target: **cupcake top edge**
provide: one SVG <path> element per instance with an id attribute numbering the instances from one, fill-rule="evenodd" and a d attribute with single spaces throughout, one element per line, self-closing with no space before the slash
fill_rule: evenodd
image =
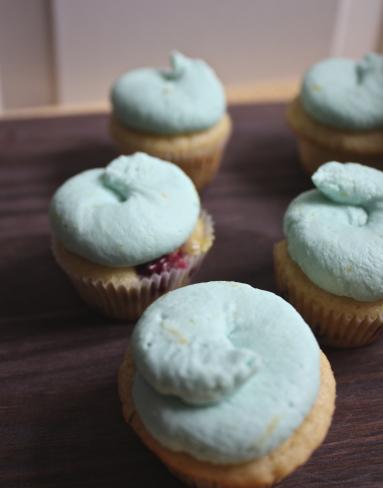
<path id="1" fill-rule="evenodd" d="M 304 109 L 315 120 L 325 125 L 339 130 L 364 131 L 383 129 L 383 55 L 375 53 L 369 53 L 359 60 L 343 58 L 328 58 L 313 65 L 304 75 L 300 93 L 300 99 Z"/>
<path id="2" fill-rule="evenodd" d="M 224 89 L 212 68 L 202 60 L 189 58 L 174 50 L 170 56 L 170 69 L 150 68 L 135 69 L 124 74 L 116 80 L 111 89 L 111 100 L 114 117 L 123 125 L 131 129 L 149 133 L 170 135 L 202 131 L 215 125 L 224 115 L 226 108 L 226 103 Z"/>
<path id="3" fill-rule="evenodd" d="M 134 402 L 141 419 L 148 430 L 161 444 L 172 450 L 186 452 L 198 459 L 215 463 L 239 463 L 261 457 L 285 441 L 302 422 L 312 407 L 318 394 L 320 379 L 320 350 L 311 330 L 293 307 L 276 295 L 237 282 L 209 282 L 188 286 L 171 292 L 159 299 L 146 310 L 137 325 L 132 338 L 132 349 L 137 370 L 133 386 Z"/>
<path id="4" fill-rule="evenodd" d="M 174 164 L 155 158 L 143 153 L 137 153 L 130 156 L 120 156 L 103 168 L 98 168 L 85 171 L 67 180 L 55 193 L 50 204 L 50 224 L 54 237 L 60 241 L 66 249 L 94 263 L 114 267 L 129 267 L 149 262 L 161 256 L 172 252 L 182 245 L 192 233 L 200 213 L 200 203 L 198 194 L 190 178 Z"/>
<path id="5" fill-rule="evenodd" d="M 289 255 L 311 281 L 321 288 L 336 295 L 348 297 L 360 301 L 372 302 L 383 299 L 383 172 L 357 163 L 340 163 L 333 161 L 321 166 L 312 177 L 316 189 L 304 192 L 292 201 L 287 210 L 284 219 L 284 230 L 287 238 Z"/>

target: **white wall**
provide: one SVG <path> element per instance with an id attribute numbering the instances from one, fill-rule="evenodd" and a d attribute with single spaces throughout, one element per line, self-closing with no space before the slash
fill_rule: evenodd
<path id="1" fill-rule="evenodd" d="M 375 49 L 383 49 L 381 42 L 383 39 L 383 0 L 339 0 L 338 14 L 335 25 L 332 50 L 333 56 L 360 57 L 368 51 Z"/>
<path id="2" fill-rule="evenodd" d="M 118 75 L 126 70 L 144 65 L 163 66 L 167 64 L 168 52 L 175 47 L 188 55 L 202 57 L 212 64 L 226 85 L 239 88 L 272 81 L 297 80 L 308 65 L 326 56 L 335 55 L 359 56 L 368 50 L 377 49 L 383 13 L 383 0 L 88 0 L 0 0 L 0 84 L 3 106 L 7 109 L 56 103 L 63 106 L 103 102 L 107 100 L 110 84 Z"/>
<path id="3" fill-rule="evenodd" d="M 56 23 L 57 67 L 60 81 L 58 91 L 59 100 L 63 103 L 92 102 L 106 97 L 111 81 L 125 70 L 144 65 L 162 66 L 167 64 L 168 51 L 176 48 L 188 55 L 202 57 L 213 65 L 225 83 L 230 84 L 248 83 L 257 80 L 293 78 L 299 75 L 304 67 L 329 53 L 337 7 L 337 0 L 266 0 L 194 0 L 190 2 L 185 0 L 114 0 L 109 8 L 106 0 L 54 0 L 54 11 Z"/>
<path id="4" fill-rule="evenodd" d="M 0 81 L 1 99 L 4 108 L 16 108 L 32 106 L 53 104 L 55 87 L 52 60 L 49 9 L 49 0 L 0 0 Z"/>

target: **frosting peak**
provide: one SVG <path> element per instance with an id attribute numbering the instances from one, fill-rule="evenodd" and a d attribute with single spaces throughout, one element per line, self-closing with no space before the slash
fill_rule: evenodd
<path id="1" fill-rule="evenodd" d="M 355 66 L 357 81 L 360 84 L 366 82 L 369 76 L 379 76 L 380 72 L 382 69 L 382 56 L 375 53 L 369 53 L 364 56 L 361 60 L 357 61 Z"/>
<path id="2" fill-rule="evenodd" d="M 167 79 L 171 79 L 175 80 L 181 78 L 185 73 L 187 69 L 188 65 L 188 58 L 179 52 L 177 51 L 173 51 L 170 56 L 170 60 L 171 70 L 166 72 L 165 70 L 164 75 Z"/>
<path id="3" fill-rule="evenodd" d="M 111 100 L 114 114 L 119 122 L 129 128 L 151 133 L 166 134 L 175 134 L 186 133 L 204 130 L 213 126 L 223 117 L 226 107 L 224 91 L 222 85 L 211 68 L 202 60 L 189 58 L 174 50 L 170 57 L 171 69 L 142 68 L 128 72 L 120 77 L 113 85 L 111 93 Z"/>
<path id="4" fill-rule="evenodd" d="M 314 65 L 305 74 L 301 90 L 301 101 L 306 112 L 319 122 L 339 129 L 350 130 L 371 130 L 383 128 L 383 56 L 375 53 L 368 53 L 359 61 L 343 58 L 329 58 Z"/>
<path id="5" fill-rule="evenodd" d="M 235 327 L 231 320 L 233 313 L 225 314 L 221 311 L 207 328 L 205 321 L 197 318 L 184 321 L 172 320 L 165 314 L 158 314 L 145 321 L 143 325 L 136 330 L 134 341 L 136 345 L 136 362 L 145 379 L 161 394 L 169 394 L 178 396 L 187 403 L 199 405 L 217 402 L 233 392 L 242 385 L 260 368 L 260 357 L 250 349 L 233 343 L 230 339 L 230 332 Z"/>
<path id="6" fill-rule="evenodd" d="M 124 267 L 134 266 L 151 261 L 180 247 L 187 239 L 194 229 L 200 210 L 199 197 L 193 184 L 187 175 L 175 165 L 141 153 L 128 156 L 121 156 L 113 161 L 105 168 L 98 168 L 86 171 L 69 179 L 58 189 L 53 197 L 50 208 L 50 222 L 55 237 L 69 250 L 93 262 L 107 266 Z"/>
<path id="7" fill-rule="evenodd" d="M 376 169 L 368 167 L 355 163 L 348 163 L 344 164 L 335 161 L 324 164 L 316 171 L 312 177 L 313 182 L 320 192 L 332 201 L 352 205 L 366 205 L 377 199 L 383 199 L 383 173 Z"/>

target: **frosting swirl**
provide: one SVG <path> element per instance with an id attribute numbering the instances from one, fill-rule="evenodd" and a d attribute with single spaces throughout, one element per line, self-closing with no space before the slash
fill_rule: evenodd
<path id="1" fill-rule="evenodd" d="M 125 126 L 141 131 L 162 134 L 177 134 L 204 130 L 213 126 L 221 119 L 224 114 L 226 107 L 225 97 L 223 87 L 212 69 L 202 60 L 188 58 L 177 52 L 172 52 L 170 59 L 172 69 L 168 70 L 149 68 L 144 68 L 131 71 L 121 76 L 114 84 L 111 91 L 111 100 L 115 117 Z"/>
<path id="2" fill-rule="evenodd" d="M 147 430 L 163 445 L 173 450 L 186 452 L 198 459 L 216 463 L 239 463 L 261 457 L 286 440 L 302 422 L 314 403 L 318 392 L 320 379 L 319 360 L 320 351 L 312 332 L 292 306 L 276 295 L 235 282 L 210 282 L 185 287 L 171 292 L 159 299 L 146 310 L 137 325 L 132 340 L 134 359 L 137 369 L 133 386 L 133 396 L 136 409 Z"/>
<path id="3" fill-rule="evenodd" d="M 317 189 L 302 194 L 292 201 L 286 212 L 284 220 L 284 229 L 287 237 L 289 254 L 311 281 L 321 288 L 336 295 L 349 297 L 361 301 L 375 301 L 383 298 L 383 175 L 381 171 L 354 163 L 329 162 L 321 166 L 311 178 Z"/>
<path id="4" fill-rule="evenodd" d="M 198 195 L 193 184 L 187 175 L 175 165 L 141 153 L 137 153 L 131 156 L 121 156 L 110 163 L 105 169 L 99 168 L 88 170 L 69 179 L 58 189 L 53 197 L 50 208 L 50 222 L 55 237 L 70 251 L 98 264 L 115 267 L 126 266 L 134 266 L 147 262 L 174 251 L 185 242 L 195 227 L 200 211 L 200 204 Z"/>
<path id="5" fill-rule="evenodd" d="M 305 111 L 316 120 L 328 126 L 348 130 L 371 130 L 383 128 L 383 56 L 375 53 L 369 53 L 358 61 L 342 58 L 330 58 L 316 64 L 305 73 L 300 96 Z"/>

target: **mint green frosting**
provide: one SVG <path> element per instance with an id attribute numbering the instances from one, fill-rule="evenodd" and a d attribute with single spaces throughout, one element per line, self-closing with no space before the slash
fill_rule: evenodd
<path id="1" fill-rule="evenodd" d="M 205 130 L 216 124 L 224 115 L 226 108 L 225 95 L 222 85 L 211 68 L 202 60 L 188 58 L 177 52 L 173 52 L 170 57 L 171 65 L 171 70 L 151 68 L 144 68 L 131 71 L 121 76 L 112 87 L 111 98 L 114 116 L 125 126 L 142 131 L 163 134 L 174 134 Z"/>
<path id="2" fill-rule="evenodd" d="M 369 53 L 358 61 L 342 58 L 330 58 L 316 64 L 306 72 L 303 82 L 300 97 L 306 112 L 320 123 L 340 129 L 353 130 L 369 130 L 383 128 L 383 56 L 375 53 Z"/>
<path id="3" fill-rule="evenodd" d="M 92 169 L 81 173 L 69 179 L 58 189 L 53 197 L 50 208 L 50 221 L 53 234 L 69 250 L 93 262 L 113 267 L 126 266 L 134 266 L 150 261 L 175 250 L 185 242 L 195 227 L 200 211 L 200 204 L 198 194 L 190 178 L 175 165 L 141 153 L 137 153 L 131 156 L 121 156 L 114 160 L 105 168 Z"/>
<path id="4" fill-rule="evenodd" d="M 137 370 L 133 386 L 133 397 L 136 408 L 146 428 L 156 440 L 171 450 L 185 452 L 197 459 L 214 463 L 239 463 L 262 457 L 287 439 L 302 422 L 312 407 L 318 394 L 320 379 L 320 350 L 310 329 L 292 306 L 276 295 L 237 282 L 210 282 L 188 286 L 168 293 L 149 307 L 138 322 L 131 341 Z"/>
<path id="5" fill-rule="evenodd" d="M 284 227 L 287 238 L 289 255 L 299 266 L 308 278 L 321 288 L 336 295 L 350 297 L 360 301 L 375 301 L 383 298 L 383 172 L 354 163 L 329 162 L 321 166 L 312 177 L 313 182 L 317 189 L 306 192 L 297 197 L 289 206 L 284 219 Z"/>

